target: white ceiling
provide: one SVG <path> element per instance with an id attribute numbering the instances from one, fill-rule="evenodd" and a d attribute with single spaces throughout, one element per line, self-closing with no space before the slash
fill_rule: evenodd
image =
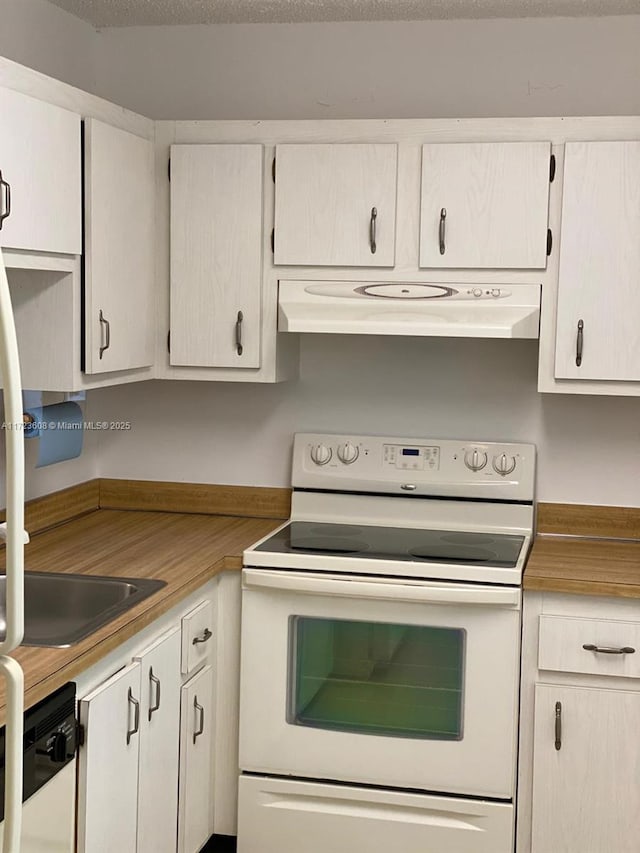
<path id="1" fill-rule="evenodd" d="M 223 23 L 283 23 L 306 22 L 415 20 L 469 18 L 498 18 L 573 16 L 594 16 L 640 14 L 640 0 L 49 0 L 54 4 L 98 27 L 120 27 L 146 25 L 208 24 Z"/>

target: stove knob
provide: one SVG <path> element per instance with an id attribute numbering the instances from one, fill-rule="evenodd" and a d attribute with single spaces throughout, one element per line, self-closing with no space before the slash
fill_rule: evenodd
<path id="1" fill-rule="evenodd" d="M 487 463 L 487 455 L 484 451 L 480 451 L 476 448 L 471 451 L 466 451 L 464 458 L 465 464 L 471 471 L 478 471 L 483 469 Z"/>
<path id="2" fill-rule="evenodd" d="M 312 461 L 317 465 L 320 466 L 326 465 L 332 458 L 332 449 L 323 444 L 320 444 L 312 447 L 310 453 Z"/>
<path id="3" fill-rule="evenodd" d="M 483 293 L 482 289 L 480 288 L 474 288 L 472 291 L 473 296 L 477 298 L 481 297 Z"/>
<path id="4" fill-rule="evenodd" d="M 359 456 L 359 449 L 350 442 L 348 442 L 338 447 L 337 454 L 341 462 L 347 465 L 351 464 L 357 460 Z"/>
<path id="5" fill-rule="evenodd" d="M 516 466 L 516 458 L 503 453 L 493 457 L 493 467 L 496 472 L 502 476 L 506 476 L 512 473 Z"/>

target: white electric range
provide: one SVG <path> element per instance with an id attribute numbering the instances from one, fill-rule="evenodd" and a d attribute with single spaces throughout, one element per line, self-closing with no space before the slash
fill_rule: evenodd
<path id="1" fill-rule="evenodd" d="M 279 853 L 283 849 L 309 853 L 402 849 L 407 853 L 513 853 L 522 574 L 533 533 L 535 454 L 533 445 L 344 435 L 299 434 L 294 437 L 292 519 L 244 552 L 242 616 L 239 821 L 239 853 Z"/>

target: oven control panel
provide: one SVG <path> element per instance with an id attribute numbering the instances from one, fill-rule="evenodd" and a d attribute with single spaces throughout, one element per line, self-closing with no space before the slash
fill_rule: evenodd
<path id="1" fill-rule="evenodd" d="M 397 470 L 437 470 L 439 466 L 440 454 L 440 446 L 408 445 L 384 444 L 383 449 L 383 461 L 385 466 L 389 466 Z"/>
<path id="2" fill-rule="evenodd" d="M 293 488 L 313 488 L 336 491 L 396 493 L 449 497 L 485 498 L 496 500 L 533 501 L 535 476 L 535 446 L 530 444 L 465 440 L 398 438 L 394 437 L 300 433 L 295 436 L 293 466 Z"/>

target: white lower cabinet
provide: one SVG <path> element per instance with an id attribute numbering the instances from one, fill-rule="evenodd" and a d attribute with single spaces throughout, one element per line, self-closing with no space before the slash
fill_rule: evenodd
<path id="1" fill-rule="evenodd" d="M 181 681 L 180 675 L 181 636 L 180 629 L 176 628 L 162 637 L 136 657 L 141 667 L 141 685 L 140 704 L 141 728 L 138 787 L 137 849 L 141 853 L 174 853 L 176 846 L 176 817 L 178 806 L 178 791 L 175 782 L 178 776 L 179 756 L 180 700 Z"/>
<path id="2" fill-rule="evenodd" d="M 349 786 L 242 775 L 239 786 L 239 820 L 238 853 L 283 853 L 288 850 L 309 853 L 338 853 L 402 851 L 408 853 L 513 853 L 513 805 Z"/>
<path id="3" fill-rule="evenodd" d="M 636 853 L 640 848 L 640 673 L 637 660 L 640 654 L 640 623 L 637 600 L 527 591 L 524 598 L 517 829 L 516 853 Z"/>
<path id="4" fill-rule="evenodd" d="M 213 832 L 213 784 L 212 759 L 213 742 L 214 674 L 211 666 L 205 666 L 182 687 L 181 706 L 180 765 L 178 828 L 178 853 L 194 853 L 200 850 Z"/>
<path id="5" fill-rule="evenodd" d="M 86 740 L 79 754 L 78 822 L 78 853 L 112 853 L 116 851 L 136 851 L 138 770 L 140 739 L 140 663 L 132 663 L 119 672 L 79 703 L 80 722 L 85 728 Z"/>
<path id="6" fill-rule="evenodd" d="M 215 653 L 214 599 L 202 597 L 159 621 L 112 656 L 108 664 L 101 665 L 78 679 L 79 715 L 85 738 L 78 754 L 78 853 L 197 853 L 213 833 L 214 799 L 213 741 L 216 725 L 214 678 L 216 670 L 209 664 Z M 195 666 L 188 681 L 182 674 L 183 627 L 198 626 L 206 614 L 206 625 L 187 640 L 201 640 L 206 628 L 207 642 L 197 642 L 199 670 Z"/>
<path id="7" fill-rule="evenodd" d="M 531 853 L 638 853 L 640 840 L 640 692 L 584 688 L 537 683 L 535 696 L 534 767 Z"/>

